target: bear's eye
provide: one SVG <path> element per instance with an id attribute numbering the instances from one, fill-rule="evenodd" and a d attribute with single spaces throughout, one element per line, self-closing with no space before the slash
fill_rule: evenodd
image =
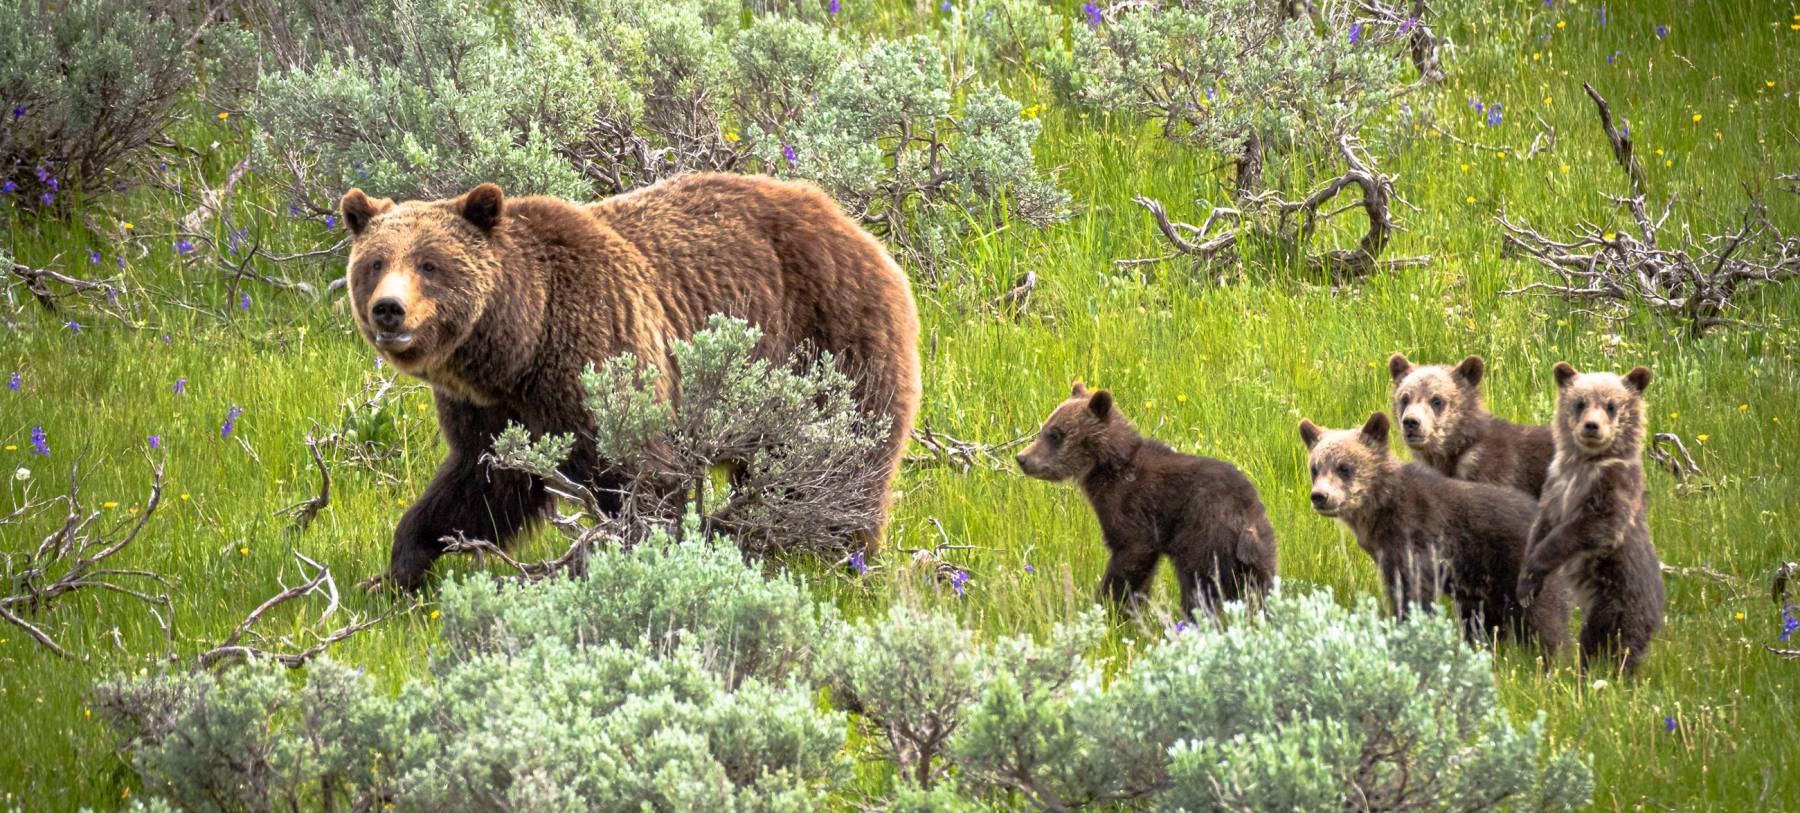
<path id="1" fill-rule="evenodd" d="M 1400 400 L 1400 410 L 1403 411 L 1411 404 L 1410 396 L 1402 396 Z"/>
<path id="2" fill-rule="evenodd" d="M 1053 445 L 1060 444 L 1064 438 L 1064 433 L 1062 429 L 1058 428 L 1052 428 L 1046 431 L 1045 436 L 1046 440 Z"/>
<path id="3" fill-rule="evenodd" d="M 1578 415 L 1587 408 L 1587 402 L 1584 400 L 1578 400 L 1574 402 L 1573 407 L 1574 412 Z"/>
<path id="4" fill-rule="evenodd" d="M 1433 397 L 1430 402 L 1431 407 L 1436 411 L 1442 411 L 1446 405 L 1445 399 L 1440 396 L 1438 397 Z"/>
<path id="5" fill-rule="evenodd" d="M 381 272 L 384 264 L 382 260 L 375 260 L 368 263 L 366 267 L 370 272 L 377 273 Z"/>
<path id="6" fill-rule="evenodd" d="M 1312 465 L 1308 467 L 1312 478 L 1316 479 L 1319 474 L 1319 467 L 1316 465 Z"/>
<path id="7" fill-rule="evenodd" d="M 1612 402 L 1609 402 L 1604 406 L 1610 418 L 1611 417 L 1616 415 L 1616 404 Z"/>
<path id="8" fill-rule="evenodd" d="M 430 275 L 434 274 L 438 271 L 438 267 L 433 262 L 427 261 L 420 265 L 420 271 L 426 275 Z"/>
<path id="9" fill-rule="evenodd" d="M 1339 464 L 1336 468 L 1336 472 L 1339 477 L 1347 480 L 1352 475 L 1352 468 L 1347 464 Z"/>

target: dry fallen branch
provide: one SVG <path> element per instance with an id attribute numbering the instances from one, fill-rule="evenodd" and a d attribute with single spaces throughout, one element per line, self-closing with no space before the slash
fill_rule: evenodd
<path id="1" fill-rule="evenodd" d="M 1674 196 L 1665 203 L 1660 215 L 1652 218 L 1642 193 L 1629 197 L 1613 197 L 1613 202 L 1629 214 L 1630 224 L 1613 233 L 1589 222 L 1577 225 L 1566 240 L 1553 239 L 1523 223 L 1511 222 L 1503 208 L 1496 218 L 1503 229 L 1502 254 L 1528 258 L 1557 275 L 1559 282 L 1536 282 L 1502 292 L 1503 296 L 1530 293 L 1605 306 L 1604 318 L 1623 318 L 1632 308 L 1648 306 L 1652 311 L 1677 317 L 1695 338 L 1718 326 L 1740 323 L 1730 315 L 1744 290 L 1800 275 L 1800 238 L 1786 236 L 1769 220 L 1766 206 L 1751 197 L 1735 232 L 1697 239 L 1684 232 L 1676 245 L 1670 247 L 1662 230 L 1672 211 Z M 1588 87 L 1616 159 L 1629 176 L 1634 190 L 1643 190 L 1642 166 L 1635 158 L 1629 135 L 1613 126 L 1611 110 L 1601 95 Z"/>
<path id="2" fill-rule="evenodd" d="M 1699 476 L 1702 472 L 1682 440 L 1677 435 L 1670 433 L 1657 433 L 1652 437 L 1648 452 L 1652 460 L 1668 469 L 1681 482 L 1686 482 L 1690 477 Z"/>
<path id="3" fill-rule="evenodd" d="M 469 538 L 461 532 L 441 539 L 446 554 L 470 554 L 476 558 L 477 566 L 486 568 L 486 556 L 492 555 L 517 572 L 521 581 L 528 583 L 538 582 L 560 574 L 578 576 L 585 573 L 587 560 L 599 541 L 605 540 L 621 546 L 625 543 L 621 537 L 597 527 L 578 526 L 572 518 L 560 518 L 569 522 L 552 522 L 560 528 L 580 527 L 581 530 L 571 535 L 571 543 L 564 553 L 553 559 L 540 561 L 522 562 L 489 540 Z"/>
<path id="4" fill-rule="evenodd" d="M 912 434 L 912 440 L 929 451 L 926 456 L 909 456 L 904 460 L 907 465 L 926 467 L 931 466 L 942 466 L 956 468 L 965 476 L 975 465 L 998 471 L 1010 470 L 1011 464 L 1004 453 L 1027 442 L 1035 435 L 1034 431 L 999 444 L 985 444 L 962 440 L 933 430 L 928 423 L 919 426 Z"/>
<path id="5" fill-rule="evenodd" d="M 329 506 L 331 481 L 329 471 L 320 453 L 318 440 L 309 432 L 304 441 L 320 474 L 320 488 L 316 496 L 279 510 L 276 515 L 291 515 L 291 529 L 296 532 L 304 531 L 308 524 L 325 508 Z"/>
<path id="6" fill-rule="evenodd" d="M 168 593 L 149 593 L 145 583 L 154 583 L 166 591 L 170 583 L 161 575 L 150 571 L 112 567 L 109 561 L 133 544 L 159 505 L 164 485 L 164 461 L 147 457 L 152 473 L 152 487 L 144 507 L 129 523 L 102 530 L 97 523 L 103 511 L 86 509 L 81 502 L 79 466 L 71 467 L 67 494 L 39 502 L 32 499 L 29 485 L 15 510 L 0 519 L 0 529 L 17 526 L 60 505 L 67 511 L 64 520 L 30 552 L 0 546 L 0 567 L 4 568 L 5 595 L 0 597 L 0 619 L 12 624 L 61 657 L 75 657 L 33 618 L 48 611 L 60 598 L 81 590 L 103 590 L 125 595 L 149 605 L 168 643 L 173 641 L 169 618 L 164 616 L 171 604 Z M 22 541 L 23 535 L 11 530 L 1 536 Z"/>
<path id="7" fill-rule="evenodd" d="M 1300 200 L 1284 200 L 1272 192 L 1246 196 L 1239 209 L 1215 207 L 1201 226 L 1171 221 L 1162 203 L 1142 195 L 1133 200 L 1150 213 L 1163 237 L 1180 253 L 1208 261 L 1221 258 L 1245 236 L 1273 238 L 1300 246 L 1308 243 L 1322 223 L 1352 208 L 1362 208 L 1369 226 L 1355 249 L 1336 249 L 1306 256 L 1307 265 L 1330 275 L 1336 281 L 1351 281 L 1381 269 L 1426 264 L 1429 256 L 1381 260 L 1396 226 L 1391 214 L 1391 203 L 1402 202 L 1394 193 L 1393 179 L 1373 168 L 1367 156 L 1359 153 L 1353 138 L 1345 135 L 1336 143 L 1347 170 Z M 1321 214 L 1323 208 L 1352 186 L 1361 191 L 1361 200 Z M 1141 264 L 1143 260 L 1124 260 L 1121 265 Z"/>
<path id="8" fill-rule="evenodd" d="M 988 309 L 1010 313 L 1016 317 L 1024 315 L 1028 307 L 1039 281 L 1038 274 L 1029 271 L 1014 280 L 1012 285 L 1006 292 L 987 303 Z"/>
<path id="9" fill-rule="evenodd" d="M 249 613 L 220 644 L 197 656 L 198 667 L 208 668 L 219 663 L 242 659 L 267 658 L 290 667 L 301 666 L 334 644 L 420 605 L 397 603 L 382 615 L 362 618 L 352 615 L 348 621 L 334 629 L 321 633 L 313 629 L 325 622 L 341 608 L 339 591 L 329 568 L 296 551 L 295 556 L 304 580 L 273 595 Z M 254 627 L 277 607 L 316 593 L 326 596 L 327 605 L 316 621 L 301 630 L 306 640 L 297 640 L 297 636 L 282 636 L 272 642 L 255 631 Z"/>

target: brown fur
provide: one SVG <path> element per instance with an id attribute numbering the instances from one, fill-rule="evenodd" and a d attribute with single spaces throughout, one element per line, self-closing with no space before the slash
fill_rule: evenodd
<path id="1" fill-rule="evenodd" d="M 1566 636 L 1569 608 L 1560 587 L 1548 589 L 1528 611 L 1515 600 L 1515 586 L 1536 506 L 1528 496 L 1511 488 L 1449 479 L 1421 463 L 1402 464 L 1388 448 L 1388 416 L 1377 411 L 1361 429 L 1329 431 L 1302 420 L 1299 433 L 1310 450 L 1311 503 L 1319 514 L 1341 520 L 1355 533 L 1359 545 L 1376 560 L 1392 609 L 1402 617 L 1414 607 L 1432 608 L 1441 590 L 1451 595 L 1470 641 L 1481 640 L 1504 628 L 1516 638 L 1535 640 L 1553 657 Z"/>
<path id="2" fill-rule="evenodd" d="M 1483 358 L 1473 354 L 1455 367 L 1444 365 L 1416 366 L 1400 353 L 1389 359 L 1389 369 L 1393 382 L 1393 414 L 1400 420 L 1402 439 L 1416 458 L 1445 475 L 1458 479 L 1517 488 L 1536 498 L 1541 492 L 1554 449 L 1549 426 L 1512 424 L 1487 412 L 1479 385 L 1486 369 Z"/>
<path id="3" fill-rule="evenodd" d="M 1620 664 L 1629 675 L 1648 653 L 1652 638 L 1663 624 L 1664 586 L 1648 526 L 1642 452 L 1647 407 L 1643 394 L 1651 379 L 1650 370 L 1639 366 L 1623 377 L 1608 373 L 1580 373 L 1563 361 L 1554 370 L 1559 392 L 1554 424 L 1556 449 L 1518 590 L 1521 602 L 1534 601 L 1544 580 L 1564 573 L 1585 613 L 1580 638 L 1584 668 L 1604 657 Z"/>
<path id="4" fill-rule="evenodd" d="M 1096 513 L 1111 554 L 1101 588 L 1102 598 L 1130 608 L 1145 595 L 1161 557 L 1168 556 L 1180 580 L 1183 612 L 1190 614 L 1198 607 L 1213 614 L 1225 600 L 1238 600 L 1271 586 L 1277 570 L 1276 537 L 1255 487 L 1241 471 L 1225 461 L 1180 453 L 1157 441 L 1141 436 L 1115 406 L 1107 390 L 1090 393 L 1078 382 L 1071 396 L 1051 413 L 1034 442 L 1016 458 L 1025 474 L 1048 481 L 1075 479 Z"/>
<path id="5" fill-rule="evenodd" d="M 586 206 L 546 197 L 503 198 L 500 188 L 486 183 L 460 198 L 397 204 L 350 190 L 340 205 L 353 237 L 347 277 L 360 331 L 400 369 L 432 384 L 450 458 L 399 525 L 389 577 L 398 585 L 414 587 L 441 550 L 440 537 L 459 531 L 503 543 L 543 511 L 548 500 L 541 483 L 519 474 L 488 471 L 476 462 L 507 421 L 518 421 L 533 433 L 591 431 L 577 379 L 585 364 L 626 352 L 661 363 L 672 340 L 693 334 L 716 312 L 744 318 L 763 329 L 761 352 L 775 358 L 797 350 L 831 351 L 855 380 L 863 409 L 888 418 L 888 441 L 878 462 L 892 482 L 919 403 L 918 318 L 906 277 L 879 243 L 814 186 L 759 177 L 705 174 L 682 177 Z M 578 445 L 567 471 L 593 479 L 601 467 L 590 442 Z M 377 290 L 402 304 L 405 319 L 387 330 L 377 323 Z"/>

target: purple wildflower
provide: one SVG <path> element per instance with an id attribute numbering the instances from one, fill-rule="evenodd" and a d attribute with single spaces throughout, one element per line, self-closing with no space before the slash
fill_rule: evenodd
<path id="1" fill-rule="evenodd" d="M 32 434 L 33 453 L 39 456 L 48 457 L 52 454 L 49 446 L 48 446 L 46 433 L 41 425 L 33 427 Z"/>
<path id="2" fill-rule="evenodd" d="M 228 251 L 235 256 L 238 252 L 238 248 L 247 236 L 247 227 L 236 229 L 228 231 Z"/>
<path id="3" fill-rule="evenodd" d="M 2 185 L 0 185 L 0 193 L 6 194 L 10 194 L 18 190 L 18 184 L 14 181 L 9 179 Z"/>
<path id="4" fill-rule="evenodd" d="M 969 581 L 970 577 L 968 573 L 961 570 L 957 570 L 952 574 L 951 583 L 954 590 L 959 598 L 966 597 L 966 585 Z"/>
<path id="5" fill-rule="evenodd" d="M 1406 34 L 1410 32 L 1418 23 L 1418 18 L 1415 16 L 1409 18 L 1401 23 L 1399 27 L 1399 33 Z"/>
<path id="6" fill-rule="evenodd" d="M 1473 106 L 1475 110 L 1479 113 L 1485 112 L 1485 106 L 1481 103 L 1477 101 Z"/>
<path id="7" fill-rule="evenodd" d="M 1035 568 L 1030 564 L 1025 564 L 1023 568 L 1026 573 L 1035 573 Z"/>
<path id="8" fill-rule="evenodd" d="M 1622 126 L 1621 131 L 1621 138 L 1629 138 L 1630 132 L 1628 123 Z"/>
<path id="9" fill-rule="evenodd" d="M 81 332 L 83 328 L 77 321 L 71 320 L 64 324 L 64 327 L 77 334 Z"/>
<path id="10" fill-rule="evenodd" d="M 841 0 L 831 0 L 828 9 L 828 14 L 835 17 L 841 10 Z"/>
<path id="11" fill-rule="evenodd" d="M 300 217 L 300 211 L 296 205 L 298 204 L 290 203 L 288 207 L 288 213 L 290 217 Z"/>
<path id="12" fill-rule="evenodd" d="M 1097 29 L 1104 21 L 1103 13 L 1099 7 L 1092 2 L 1088 2 L 1083 4 L 1081 8 L 1085 15 L 1087 23 L 1091 29 Z"/>
<path id="13" fill-rule="evenodd" d="M 56 196 L 53 192 L 47 191 L 40 194 L 38 199 L 41 206 L 49 207 L 54 201 Z"/>
<path id="14" fill-rule="evenodd" d="M 172 339 L 169 334 L 164 334 L 160 337 L 160 341 L 166 346 L 172 346 Z"/>
<path id="15" fill-rule="evenodd" d="M 1177 634 L 1187 632 L 1195 628 L 1191 622 L 1185 619 L 1178 621 L 1174 627 L 1174 630 Z"/>
<path id="16" fill-rule="evenodd" d="M 178 395 L 186 395 L 187 382 L 185 377 L 179 377 L 173 386 L 173 394 Z"/>
<path id="17" fill-rule="evenodd" d="M 89 255 L 90 264 L 98 264 L 102 257 L 101 253 L 97 250 L 90 250 Z"/>
<path id="18" fill-rule="evenodd" d="M 1667 730 L 1672 732 L 1677 730 L 1678 725 L 1675 719 L 1671 716 L 1665 715 L 1664 720 L 1664 724 Z"/>
<path id="19" fill-rule="evenodd" d="M 1360 22 L 1351 26 L 1349 30 L 1349 43 L 1353 45 L 1359 41 L 1363 26 Z"/>
<path id="20" fill-rule="evenodd" d="M 234 404 L 229 410 L 220 430 L 221 439 L 228 439 L 235 428 L 237 419 L 241 415 L 243 410 L 240 406 Z"/>
<path id="21" fill-rule="evenodd" d="M 1658 24 L 1655 29 L 1655 33 L 1658 39 L 1663 39 L 1667 36 L 1668 30 L 1666 25 Z"/>
<path id="22" fill-rule="evenodd" d="M 109 304 L 116 307 L 118 305 L 119 289 L 108 285 L 105 290 L 105 296 Z"/>
<path id="23" fill-rule="evenodd" d="M 116 258 L 116 266 L 121 269 L 124 269 L 126 265 L 126 261 L 124 257 L 120 257 Z"/>
<path id="24" fill-rule="evenodd" d="M 24 117 L 28 112 L 28 107 L 21 105 L 16 105 L 12 110 L 12 115 L 15 120 Z"/>
<path id="25" fill-rule="evenodd" d="M 1778 638 L 1779 642 L 1786 642 L 1800 630 L 1800 614 L 1796 614 L 1794 605 L 1790 605 L 1782 609 L 1783 626 Z"/>
<path id="26" fill-rule="evenodd" d="M 251 308 L 251 298 L 247 291 L 241 292 L 239 304 L 240 309 L 247 310 Z"/>
<path id="27" fill-rule="evenodd" d="M 941 4 L 940 9 L 945 12 L 949 12 L 952 8 L 952 4 L 951 0 L 944 0 Z"/>
<path id="28" fill-rule="evenodd" d="M 1608 65 L 1614 64 L 1617 57 L 1623 51 L 1616 50 L 1605 58 Z"/>
<path id="29" fill-rule="evenodd" d="M 1546 8 L 1550 8 L 1553 4 L 1553 0 L 1544 0 L 1544 4 Z"/>
<path id="30" fill-rule="evenodd" d="M 46 167 L 41 165 L 36 167 L 35 174 L 40 182 L 47 185 L 53 181 L 53 177 Z"/>
<path id="31" fill-rule="evenodd" d="M 1607 5 L 1603 3 L 1599 10 L 1599 26 L 1605 26 L 1608 22 L 1608 10 Z"/>
<path id="32" fill-rule="evenodd" d="M 783 156 L 789 161 L 791 165 L 797 164 L 797 153 L 795 148 L 791 145 L 783 145 Z"/>
<path id="33" fill-rule="evenodd" d="M 1498 102 L 1489 107 L 1486 123 L 1488 127 L 1498 126 L 1502 121 L 1501 106 Z"/>
<path id="34" fill-rule="evenodd" d="M 865 561 L 863 551 L 858 551 L 850 556 L 849 560 L 849 564 L 859 575 L 868 573 L 869 569 Z"/>
<path id="35" fill-rule="evenodd" d="M 184 239 L 175 242 L 173 247 L 177 254 L 185 256 L 193 251 L 194 247 L 193 243 Z"/>
<path id="36" fill-rule="evenodd" d="M 160 435 L 153 434 L 147 437 L 148 446 L 152 449 L 157 449 L 161 448 L 162 439 Z"/>
<path id="37" fill-rule="evenodd" d="M 327 229 L 331 229 L 335 228 L 337 221 L 337 217 L 334 215 L 328 215 L 325 219 L 324 223 Z"/>
<path id="38" fill-rule="evenodd" d="M 20 372 L 14 370 L 9 377 L 7 385 L 9 390 L 15 392 L 19 391 L 22 386 L 22 377 Z"/>

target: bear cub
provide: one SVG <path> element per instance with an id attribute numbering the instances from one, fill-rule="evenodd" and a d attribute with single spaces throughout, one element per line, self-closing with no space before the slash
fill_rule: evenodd
<path id="1" fill-rule="evenodd" d="M 1215 614 L 1223 601 L 1238 600 L 1271 587 L 1277 571 L 1276 537 L 1256 488 L 1240 470 L 1225 461 L 1180 453 L 1160 442 L 1140 435 L 1118 410 L 1108 390 L 1090 392 L 1078 381 L 1069 398 L 1052 412 L 1032 444 L 1016 457 L 1024 474 L 1047 481 L 1075 480 L 1097 514 L 1110 555 L 1100 592 L 1103 599 L 1131 609 L 1144 597 L 1160 559 L 1167 555 L 1180 578 L 1182 610 L 1191 616 L 1197 607 Z"/>
<path id="2" fill-rule="evenodd" d="M 1536 505 L 1528 495 L 1512 488 L 1450 479 L 1420 462 L 1402 464 L 1389 448 L 1389 416 L 1376 411 L 1360 429 L 1329 431 L 1303 419 L 1298 430 L 1309 451 L 1311 507 L 1322 516 L 1339 519 L 1353 531 L 1360 546 L 1375 559 L 1392 609 L 1403 618 L 1415 605 L 1429 611 L 1442 591 L 1453 597 L 1468 640 L 1480 642 L 1503 630 L 1518 640 L 1534 640 L 1552 657 L 1564 641 L 1570 606 L 1558 582 L 1546 587 L 1528 609 L 1516 599 L 1517 582 Z"/>
<path id="3" fill-rule="evenodd" d="M 1446 365 L 1417 366 L 1398 353 L 1391 357 L 1388 364 L 1393 384 L 1392 413 L 1400 420 L 1402 439 L 1416 459 L 1455 479 L 1501 485 L 1521 490 L 1535 498 L 1540 496 L 1554 450 L 1549 426 L 1517 425 L 1497 417 L 1486 411 L 1479 386 L 1486 368 L 1483 358 L 1473 354 L 1454 367 Z"/>
<path id="4" fill-rule="evenodd" d="M 1580 373 L 1564 361 L 1554 367 L 1558 393 L 1554 430 L 1555 450 L 1518 589 L 1520 603 L 1541 602 L 1544 582 L 1561 572 L 1585 612 L 1580 639 L 1583 669 L 1600 659 L 1609 659 L 1632 674 L 1650 649 L 1651 638 L 1662 626 L 1665 596 L 1660 567 L 1647 524 L 1645 482 L 1642 460 L 1646 407 L 1644 393 L 1652 378 L 1649 369 L 1639 366 L 1623 376 L 1607 373 Z"/>

